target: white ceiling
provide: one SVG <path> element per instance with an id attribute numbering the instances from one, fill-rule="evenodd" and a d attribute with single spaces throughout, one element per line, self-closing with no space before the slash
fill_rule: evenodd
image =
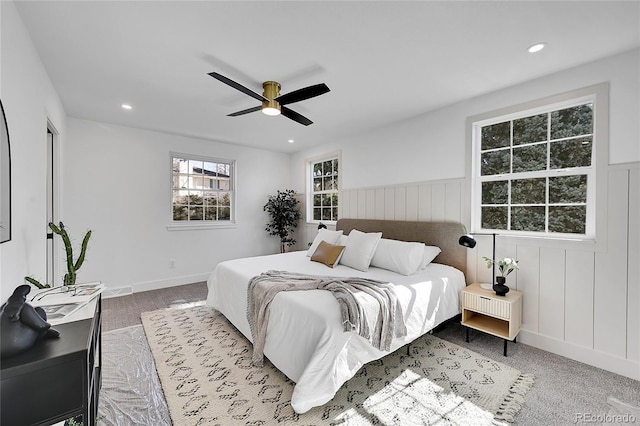
<path id="1" fill-rule="evenodd" d="M 640 46 L 640 3 L 636 1 L 528 1 L 411 1 L 340 2 L 148 1 L 23 1 L 16 5 L 69 116 L 286 152 L 291 152 L 367 131 L 453 103 Z M 271 118 L 258 112 L 238 117 L 226 117 L 228 113 L 258 105 L 257 101 L 206 75 L 214 70 L 260 93 L 265 79 L 282 83 L 282 94 L 323 81 L 330 87 L 331 93 L 288 106 L 315 122 L 307 128 L 282 116 Z M 545 51 L 530 55 L 525 49 L 539 40 L 549 43 Z M 122 102 L 133 105 L 131 112 L 121 109 Z"/>

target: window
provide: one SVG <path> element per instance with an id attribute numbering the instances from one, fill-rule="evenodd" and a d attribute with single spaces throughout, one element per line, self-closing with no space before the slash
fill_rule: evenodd
<path id="1" fill-rule="evenodd" d="M 580 239 L 595 238 L 596 212 L 596 145 L 605 142 L 596 139 L 597 118 L 596 95 L 594 94 L 472 122 L 472 138 L 473 160 L 472 168 L 473 184 L 472 228 L 477 231 L 499 232 L 505 234 L 558 237 Z"/>
<path id="2" fill-rule="evenodd" d="M 173 222 L 192 223 L 216 223 L 233 221 L 234 215 L 234 175 L 235 161 L 198 157 L 181 154 L 172 154 L 172 218 Z"/>
<path id="3" fill-rule="evenodd" d="M 310 187 L 307 220 L 310 222 L 334 222 L 338 220 L 339 190 L 339 160 L 337 156 L 309 162 L 309 183 Z"/>

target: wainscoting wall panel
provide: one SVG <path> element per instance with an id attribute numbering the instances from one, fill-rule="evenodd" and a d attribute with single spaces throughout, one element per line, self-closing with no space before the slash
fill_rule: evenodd
<path id="1" fill-rule="evenodd" d="M 461 222 L 462 220 L 462 200 L 463 188 L 458 183 L 447 183 L 445 186 L 445 201 L 444 205 L 445 209 L 443 220 Z"/>
<path id="2" fill-rule="evenodd" d="M 423 221 L 432 221 L 431 207 L 432 201 L 431 195 L 432 193 L 431 189 L 432 185 L 418 185 L 418 220 Z"/>
<path id="3" fill-rule="evenodd" d="M 396 216 L 399 216 L 401 211 L 404 211 L 405 208 L 404 203 L 396 205 L 396 199 L 395 195 L 397 189 L 403 188 L 401 187 L 398 188 L 385 188 L 384 193 L 384 215 L 385 219 L 395 220 Z M 398 212 L 396 215 L 396 210 Z"/>
<path id="4" fill-rule="evenodd" d="M 375 189 L 368 189 L 366 192 L 366 203 L 367 209 L 365 212 L 366 218 L 379 219 L 384 219 L 384 188 L 377 188 Z M 373 211 L 368 209 L 373 208 Z"/>
<path id="5" fill-rule="evenodd" d="M 462 206 L 466 205 L 462 197 L 465 183 L 464 179 L 447 180 L 372 188 L 346 189 L 340 192 L 340 217 L 410 221 L 414 220 L 427 221 L 462 221 Z"/>
<path id="6" fill-rule="evenodd" d="M 629 178 L 629 241 L 627 303 L 627 358 L 629 359 L 640 360 L 640 221 L 637 219 L 640 218 L 640 168 L 630 169 Z"/>
<path id="7" fill-rule="evenodd" d="M 522 328 L 533 333 L 539 333 L 539 317 L 546 314 L 540 312 L 540 248 L 536 246 L 522 245 L 517 247 L 516 258 L 520 260 L 520 268 L 516 273 L 517 281 L 516 279 L 517 289 L 523 292 L 523 321 Z"/>
<path id="8" fill-rule="evenodd" d="M 573 250 L 567 250 L 565 256 L 565 302 L 564 306 L 565 314 L 565 328 L 564 332 L 566 341 L 581 346 L 589 348 L 593 347 L 593 315 L 594 301 L 593 292 L 588 290 L 594 287 L 594 268 L 595 256 L 593 252 Z"/>
<path id="9" fill-rule="evenodd" d="M 508 277 L 508 285 L 524 292 L 523 301 L 523 330 L 519 341 L 636 379 L 640 379 L 640 247 L 640 163 L 610 166 L 608 174 L 607 227 L 607 247 L 592 248 L 528 238 L 497 236 L 496 258 L 515 257 L 520 261 L 520 270 Z M 458 221 L 469 225 L 466 179 L 451 179 L 380 187 L 344 189 L 340 194 L 340 217 L 432 221 Z M 477 235 L 478 246 L 468 253 L 467 281 L 491 282 L 491 271 L 482 259 L 483 255 L 491 258 L 491 236 Z M 314 223 L 306 226 L 306 239 L 310 242 L 317 231 Z"/>
<path id="10" fill-rule="evenodd" d="M 623 358 L 626 356 L 627 334 L 627 311 L 628 245 L 629 231 L 628 224 L 629 170 L 614 169 L 610 171 L 608 182 L 608 200 L 607 204 L 608 212 L 608 246 L 606 251 L 596 252 L 594 306 L 594 349 Z"/>
<path id="11" fill-rule="evenodd" d="M 417 185 L 414 185 L 406 187 L 406 208 L 405 221 L 418 221 L 419 203 L 419 189 Z"/>
<path id="12" fill-rule="evenodd" d="M 560 248 L 545 247 L 541 248 L 539 270 L 540 268 L 539 294 L 539 333 L 552 338 L 560 340 L 564 340 L 565 316 L 565 288 L 564 284 L 565 276 L 565 250 Z M 525 263 L 530 260 L 521 258 L 519 261 Z"/>

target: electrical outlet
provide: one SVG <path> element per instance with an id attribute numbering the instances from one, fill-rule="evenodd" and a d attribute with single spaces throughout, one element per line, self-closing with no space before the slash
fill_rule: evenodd
<path id="1" fill-rule="evenodd" d="M 169 268 L 175 268 L 175 259 L 169 259 Z"/>

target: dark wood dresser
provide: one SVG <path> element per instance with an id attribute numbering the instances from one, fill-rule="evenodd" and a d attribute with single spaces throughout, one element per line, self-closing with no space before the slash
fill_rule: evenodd
<path id="1" fill-rule="evenodd" d="M 0 367 L 0 425 L 48 425 L 81 415 L 85 426 L 95 426 L 101 382 L 101 294 L 88 303 L 78 315 L 72 315 L 70 319 L 85 318 L 53 326 L 60 332 L 60 338 L 41 340 L 33 347 L 24 353 L 2 361 Z"/>

